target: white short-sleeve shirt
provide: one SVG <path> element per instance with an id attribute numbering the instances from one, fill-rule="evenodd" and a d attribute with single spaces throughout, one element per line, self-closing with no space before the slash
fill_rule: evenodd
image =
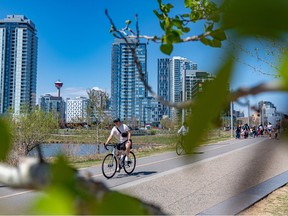
<path id="1" fill-rule="evenodd" d="M 127 140 L 128 139 L 128 135 L 127 137 L 122 137 L 120 133 L 118 130 L 117 130 L 116 126 L 114 126 L 111 131 L 110 136 L 111 134 L 121 143 Z M 118 129 L 122 132 L 121 133 L 126 132 L 130 131 L 129 130 L 129 127 L 127 125 L 123 124 L 122 123 Z"/>

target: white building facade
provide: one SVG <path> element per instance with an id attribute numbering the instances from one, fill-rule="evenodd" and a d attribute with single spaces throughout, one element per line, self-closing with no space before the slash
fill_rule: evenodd
<path id="1" fill-rule="evenodd" d="M 89 99 L 85 97 L 77 97 L 74 99 L 67 98 L 66 101 L 66 123 L 83 123 L 87 121 L 87 106 L 89 103 Z"/>
<path id="2" fill-rule="evenodd" d="M 277 111 L 275 106 L 272 102 L 268 101 L 260 101 L 258 104 L 260 112 L 260 116 L 261 124 L 264 126 L 268 124 L 269 122 L 271 123 L 273 127 L 282 119 L 282 115 L 279 113 Z"/>

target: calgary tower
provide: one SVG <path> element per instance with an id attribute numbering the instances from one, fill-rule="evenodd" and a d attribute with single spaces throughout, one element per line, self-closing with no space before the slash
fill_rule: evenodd
<path id="1" fill-rule="evenodd" d="M 55 86 L 58 90 L 58 97 L 60 97 L 60 90 L 63 85 L 63 83 L 59 80 L 55 82 Z"/>

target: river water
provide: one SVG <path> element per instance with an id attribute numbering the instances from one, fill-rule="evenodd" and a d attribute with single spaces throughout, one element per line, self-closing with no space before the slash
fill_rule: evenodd
<path id="1" fill-rule="evenodd" d="M 86 156 L 104 153 L 107 153 L 107 150 L 105 149 L 103 144 L 66 144 L 54 143 L 52 144 L 40 144 L 40 145 L 42 152 L 44 158 L 50 157 L 54 157 L 61 154 L 63 155 L 70 156 Z M 37 150 L 35 147 L 31 152 L 29 152 L 28 156 L 36 156 L 38 155 Z M 133 144 L 133 148 L 138 148 L 138 146 Z"/>
<path id="2" fill-rule="evenodd" d="M 43 155 L 44 158 L 50 157 L 54 157 L 61 154 L 63 155 L 72 156 L 86 156 L 98 154 L 107 152 L 103 145 L 104 144 L 68 144 L 55 143 L 51 144 L 40 144 L 40 145 Z M 32 156 L 36 156 L 38 155 L 36 147 L 27 155 Z"/>

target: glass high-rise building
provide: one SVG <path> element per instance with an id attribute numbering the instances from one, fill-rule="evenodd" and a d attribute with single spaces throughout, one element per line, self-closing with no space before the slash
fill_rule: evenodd
<path id="1" fill-rule="evenodd" d="M 183 87 L 182 80 L 186 70 L 197 70 L 197 64 L 183 57 L 175 56 L 177 57 L 169 58 L 158 59 L 158 95 L 164 99 L 171 102 L 176 103 L 184 101 L 182 95 L 183 91 Z M 160 104 L 159 107 L 159 118 L 164 117 L 162 116 L 167 116 L 171 119 L 176 119 L 179 111 L 174 108 L 170 108 Z"/>
<path id="2" fill-rule="evenodd" d="M 129 47 L 128 46 L 123 39 L 115 39 L 112 45 L 112 57 L 111 80 L 111 106 L 113 117 L 119 117 L 123 121 L 132 121 L 136 120 L 138 121 L 142 120 L 140 106 L 141 108 L 141 102 L 140 98 L 147 97 L 148 93 L 140 79 L 138 74 L 138 70 Z M 147 82 L 148 78 L 147 71 L 147 52 L 145 43 L 140 43 L 136 49 L 136 54 L 141 65 L 144 78 Z M 135 46 L 132 40 L 130 46 Z"/>
<path id="3" fill-rule="evenodd" d="M 0 21 L 0 75 L 0 114 L 6 112 L 10 107 L 16 115 L 21 112 L 21 108 L 25 107 L 31 109 L 35 108 L 36 102 L 36 90 L 37 68 L 37 50 L 38 40 L 34 23 L 22 15 L 9 15 Z"/>
<path id="4" fill-rule="evenodd" d="M 166 101 L 170 101 L 170 87 L 171 65 L 171 61 L 173 61 L 169 58 L 160 58 L 162 59 L 158 59 L 158 81 L 157 92 L 158 96 L 159 96 Z M 166 106 L 160 103 L 159 104 L 159 118 L 161 119 L 166 116 L 169 117 L 171 117 L 170 111 L 169 107 Z"/>
<path id="5" fill-rule="evenodd" d="M 44 96 L 40 96 L 39 101 L 39 103 L 40 109 L 47 113 L 51 112 L 57 116 L 60 123 L 64 123 L 65 119 L 65 103 L 62 97 L 54 96 L 53 96 L 49 94 L 45 94 Z"/>

